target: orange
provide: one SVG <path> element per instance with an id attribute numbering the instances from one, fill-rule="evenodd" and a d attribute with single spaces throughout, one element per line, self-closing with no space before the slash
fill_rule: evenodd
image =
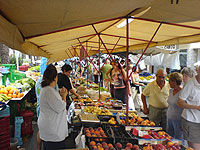
<path id="1" fill-rule="evenodd" d="M 15 98 L 18 96 L 15 94 L 13 94 L 12 97 Z"/>
<path id="2" fill-rule="evenodd" d="M 24 95 L 24 93 L 19 93 L 22 98 Z"/>
<path id="3" fill-rule="evenodd" d="M 12 94 L 7 94 L 8 97 L 12 97 Z"/>
<path id="4" fill-rule="evenodd" d="M 7 94 L 8 94 L 8 91 L 6 90 L 2 93 Z"/>
<path id="5" fill-rule="evenodd" d="M 17 96 L 17 98 L 21 98 L 20 92 Z"/>
<path id="6" fill-rule="evenodd" d="M 6 86 L 7 91 L 10 91 L 11 89 L 12 88 L 8 86 L 7 88 Z"/>
<path id="7" fill-rule="evenodd" d="M 9 92 L 9 94 L 13 94 L 14 90 L 12 88 Z"/>
<path id="8" fill-rule="evenodd" d="M 90 142 L 90 146 L 95 146 L 96 144 L 96 142 L 92 141 Z"/>

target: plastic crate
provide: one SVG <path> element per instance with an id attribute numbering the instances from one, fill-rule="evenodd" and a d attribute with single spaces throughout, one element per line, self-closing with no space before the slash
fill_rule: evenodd
<path id="1" fill-rule="evenodd" d="M 14 72 L 13 75 L 14 81 L 19 80 L 25 78 L 26 78 L 26 74 Z"/>
<path id="2" fill-rule="evenodd" d="M 112 137 L 108 137 L 108 135 L 105 130 L 103 126 L 102 125 L 98 125 L 100 126 L 94 127 L 94 128 L 90 126 L 88 129 L 88 127 L 84 128 L 83 132 L 84 132 L 86 139 L 86 144 L 90 142 L 91 141 L 110 141 L 110 138 Z M 101 129 L 105 132 L 103 133 L 100 132 Z M 90 132 L 92 130 L 95 132 Z M 103 134 L 106 136 L 105 138 L 103 135 Z M 89 132 L 86 131 L 89 130 Z M 98 129 L 101 128 L 100 130 Z M 97 132 L 99 133 L 96 133 Z"/>
<path id="3" fill-rule="evenodd" d="M 24 122 L 22 124 L 21 130 L 21 134 L 24 135 L 33 134 L 32 124 L 33 114 L 30 110 L 26 110 L 22 112 L 21 111 L 21 115 L 23 118 Z"/>
<path id="4" fill-rule="evenodd" d="M 5 144 L 0 145 L 0 149 L 3 150 L 10 150 L 10 139 L 9 142 L 3 143 Z"/>
<path id="5" fill-rule="evenodd" d="M 10 135 L 10 116 L 8 116 L 0 118 L 0 135 Z"/>
<path id="6" fill-rule="evenodd" d="M 5 74 L 3 74 L 2 79 L 2 84 L 5 85 L 6 85 L 6 83 L 8 76 L 9 73 Z"/>
<path id="7" fill-rule="evenodd" d="M 3 150 L 10 150 L 10 116 L 8 116 L 0 118 L 0 149 Z"/>
<path id="8" fill-rule="evenodd" d="M 0 71 L 3 75 L 5 72 L 5 74 L 9 73 L 9 68 L 4 68 L 0 67 Z"/>
<path id="9" fill-rule="evenodd" d="M 21 71 L 25 71 L 24 72 L 28 70 L 28 66 L 19 66 L 19 70 Z"/>
<path id="10" fill-rule="evenodd" d="M 98 143 L 102 144 L 103 143 L 112 144 L 114 148 L 115 146 L 113 140 L 113 138 L 107 138 L 107 141 L 101 141 L 102 138 L 95 137 L 91 137 L 93 138 L 90 138 L 88 142 L 86 142 L 86 144 L 89 148 L 90 150 L 97 149 L 95 148 L 89 144 L 93 141 L 97 144 L 94 146 L 98 146 Z M 97 140 L 98 140 L 98 141 L 97 142 Z"/>
<path id="11" fill-rule="evenodd" d="M 1 64 L 0 66 L 3 66 L 9 69 L 10 73 L 11 72 L 15 69 L 16 69 L 16 65 L 14 64 Z"/>
<path id="12" fill-rule="evenodd" d="M 0 117 L 3 117 L 10 116 L 10 109 L 9 105 L 6 105 L 6 107 L 4 109 L 0 110 Z"/>

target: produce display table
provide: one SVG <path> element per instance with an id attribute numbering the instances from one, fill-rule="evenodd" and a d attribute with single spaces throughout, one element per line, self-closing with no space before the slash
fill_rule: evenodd
<path id="1" fill-rule="evenodd" d="M 26 99 L 28 94 L 31 90 L 30 88 L 29 90 L 24 92 L 24 96 L 20 98 L 13 98 L 11 99 L 7 102 L 10 107 L 10 121 L 11 125 L 14 125 L 15 117 L 15 116 L 19 115 L 19 113 L 17 109 L 18 109 L 18 103 L 20 107 L 20 111 L 25 110 L 25 99 Z"/>

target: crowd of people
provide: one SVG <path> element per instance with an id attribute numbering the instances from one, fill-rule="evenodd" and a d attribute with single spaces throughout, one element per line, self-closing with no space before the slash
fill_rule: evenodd
<path id="1" fill-rule="evenodd" d="M 164 130 L 168 132 L 173 137 L 182 141 L 187 140 L 189 146 L 194 148 L 196 150 L 200 147 L 200 133 L 198 132 L 200 128 L 200 95 L 199 97 L 200 89 L 200 63 L 195 64 L 196 75 L 194 77 L 194 73 L 192 69 L 185 67 L 180 73 L 174 72 L 169 75 L 169 82 L 166 81 L 167 72 L 163 69 L 158 69 L 156 73 L 156 79 L 145 87 L 142 92 L 139 87 L 145 85 L 139 82 L 138 68 L 135 68 L 134 65 L 130 65 L 128 73 L 130 77 L 127 82 L 126 68 L 123 62 L 116 61 L 110 62 L 108 58 L 103 66 L 102 63 L 99 68 L 97 62 L 95 67 L 92 68 L 89 62 L 87 66 L 82 67 L 81 63 L 78 63 L 75 76 L 82 77 L 86 70 L 91 72 L 90 79 L 98 83 L 100 77 L 94 77 L 99 75 L 99 72 L 91 76 L 95 68 L 100 69 L 102 76 L 102 85 L 109 90 L 114 98 L 122 100 L 123 103 L 127 104 L 127 88 L 129 89 L 128 93 L 131 97 L 132 92 L 131 89 L 134 88 L 137 92 L 134 100 L 137 104 L 140 110 L 142 110 L 144 114 L 148 115 L 149 119 L 155 122 L 157 126 L 162 126 Z M 37 81 L 36 86 L 38 105 L 37 111 L 38 115 L 38 125 L 39 129 L 38 136 L 38 149 L 41 149 L 41 139 L 43 142 L 43 150 L 60 149 L 67 147 L 68 126 L 66 113 L 71 101 L 69 96 L 69 92 L 79 98 L 81 97 L 74 90 L 69 76 L 74 69 L 68 64 L 64 64 L 61 69 L 60 73 L 57 72 L 56 67 L 52 65 L 48 65 L 43 74 L 43 77 Z"/>

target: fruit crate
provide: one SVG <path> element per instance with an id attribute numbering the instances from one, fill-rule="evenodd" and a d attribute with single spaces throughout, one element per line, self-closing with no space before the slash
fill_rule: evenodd
<path id="1" fill-rule="evenodd" d="M 170 141 L 171 144 L 170 145 L 162 141 L 162 142 L 155 144 L 146 143 L 142 145 L 140 145 L 140 149 L 160 149 L 158 150 L 164 149 L 166 149 L 169 150 L 167 149 L 172 150 L 185 150 L 186 148 L 182 145 L 175 143 L 171 143 Z"/>
<path id="2" fill-rule="evenodd" d="M 93 125 L 93 127 L 92 127 L 88 125 L 86 125 L 88 126 L 84 128 L 83 133 L 85 136 L 86 140 L 86 144 L 93 140 L 94 141 L 110 141 L 111 136 L 110 138 L 105 130 L 105 127 L 103 125 L 99 124 L 97 125 Z"/>
<path id="3" fill-rule="evenodd" d="M 164 131 L 155 131 L 151 130 L 145 131 L 139 131 L 133 128 L 130 132 L 129 130 L 129 134 L 130 134 L 132 138 L 137 138 L 139 142 L 140 146 L 141 145 L 145 143 L 149 143 L 154 144 L 161 143 L 166 140 L 171 140 L 173 141 L 174 139 Z M 180 141 L 179 141 L 180 143 L 182 142 Z"/>
<path id="4" fill-rule="evenodd" d="M 110 115 L 105 115 L 107 116 L 103 115 L 99 115 L 97 116 L 101 123 L 108 123 L 108 121 L 112 118 L 114 118 L 116 122 L 116 124 L 120 124 L 116 121 L 116 116 Z"/>
<path id="5" fill-rule="evenodd" d="M 9 105 L 5 105 L 3 109 L 1 110 L 0 111 L 0 117 L 3 117 L 10 116 L 10 109 Z"/>
<path id="6" fill-rule="evenodd" d="M 3 150 L 10 150 L 10 116 L 5 116 L 7 117 L 1 117 L 0 120 L 0 149 Z"/>
<path id="7" fill-rule="evenodd" d="M 140 150 L 137 148 L 141 148 L 140 147 L 138 144 L 138 140 L 136 139 L 126 139 L 126 141 L 120 139 L 116 139 L 118 140 L 115 140 L 115 146 L 117 150 L 123 149 L 130 150 L 128 149 L 132 150 L 130 149 L 136 150 L 134 149 Z M 129 148 L 126 148 L 127 147 Z"/>
<path id="8" fill-rule="evenodd" d="M 126 132 L 125 127 L 125 126 L 118 124 L 119 125 L 114 124 L 116 125 L 106 124 L 105 125 L 105 129 L 108 135 L 109 136 L 115 138 L 125 138 L 129 139 L 132 137 Z"/>
<path id="9" fill-rule="evenodd" d="M 86 144 L 89 148 L 91 150 L 98 149 L 102 149 L 100 148 L 101 146 L 104 150 L 106 149 L 109 150 L 107 149 L 111 150 L 115 150 L 115 146 L 112 138 L 110 138 L 106 141 L 94 141 L 97 139 L 101 140 L 100 139 L 102 138 L 90 138 L 87 144 L 86 142 Z"/>
<path id="10" fill-rule="evenodd" d="M 24 135 L 33 134 L 32 124 L 33 114 L 30 110 L 26 110 L 24 111 L 23 111 L 20 113 L 23 118 L 24 121 L 23 122 L 21 128 L 21 134 Z"/>
<path id="11" fill-rule="evenodd" d="M 0 135 L 10 135 L 10 116 L 5 116 L 7 117 L 1 117 L 0 120 Z"/>
<path id="12" fill-rule="evenodd" d="M 25 71 L 24 72 L 28 70 L 28 66 L 19 66 L 19 70 L 21 71 Z"/>

